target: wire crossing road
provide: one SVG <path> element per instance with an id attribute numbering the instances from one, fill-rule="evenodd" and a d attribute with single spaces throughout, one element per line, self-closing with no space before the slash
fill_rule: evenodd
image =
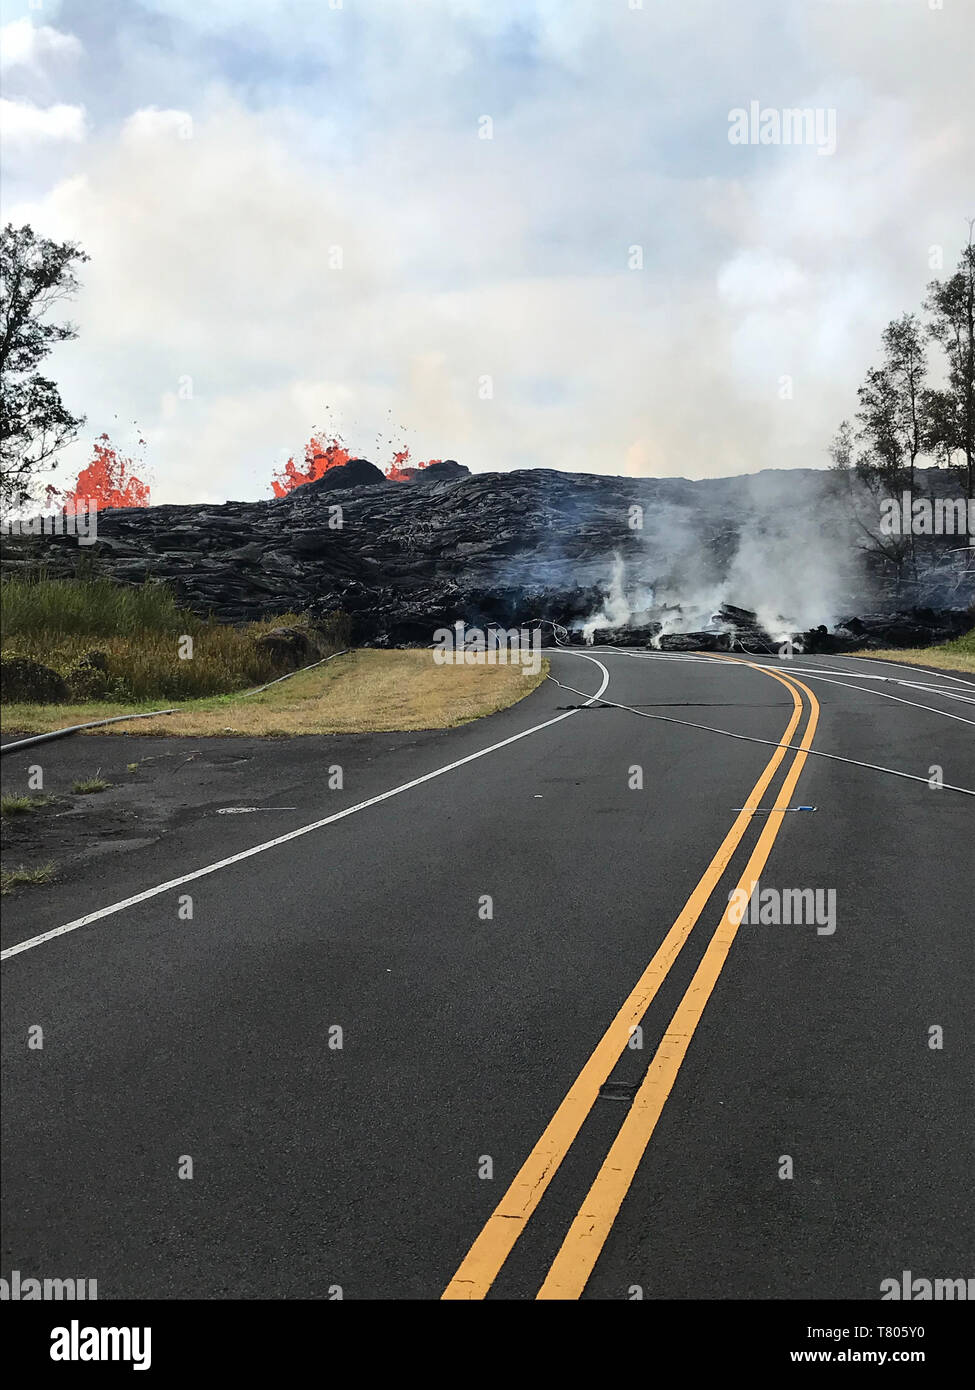
<path id="1" fill-rule="evenodd" d="M 929 1278 L 967 1277 L 973 1265 L 964 1216 L 971 1159 L 971 1030 L 975 681 L 851 659 L 739 660 L 634 652 L 553 651 L 551 680 L 517 706 L 478 724 L 391 745 L 383 737 L 310 739 L 300 781 L 274 792 L 273 838 L 260 840 L 254 817 L 209 817 L 149 850 L 15 904 L 3 934 L 4 1201 L 3 1272 L 97 1279 L 100 1298 L 879 1298 L 881 1282 L 908 1269 Z M 326 770 L 343 764 L 344 790 L 325 792 Z"/>

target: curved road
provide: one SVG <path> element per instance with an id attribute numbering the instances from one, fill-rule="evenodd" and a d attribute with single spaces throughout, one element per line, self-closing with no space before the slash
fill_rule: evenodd
<path id="1" fill-rule="evenodd" d="M 971 993 L 975 880 L 975 681 L 863 660 L 800 657 L 787 661 L 569 649 L 551 653 L 553 678 L 514 708 L 465 728 L 405 740 L 314 738 L 276 817 L 209 817 L 42 896 L 22 896 L 3 937 L 4 1213 L 2 1272 L 98 1279 L 99 1297 L 474 1298 L 877 1298 L 886 1277 L 967 1278 L 974 1269 L 965 1216 L 971 1159 Z M 344 790 L 327 791 L 327 768 L 343 764 Z M 755 916 L 736 920 L 753 884 Z M 44 1049 L 27 1046 L 39 1024 Z"/>

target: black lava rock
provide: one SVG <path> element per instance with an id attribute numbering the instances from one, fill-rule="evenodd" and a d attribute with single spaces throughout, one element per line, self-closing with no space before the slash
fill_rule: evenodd
<path id="1" fill-rule="evenodd" d="M 846 481 L 829 471 L 789 470 L 697 481 L 592 475 L 541 469 L 471 474 L 453 459 L 434 464 L 403 481 L 390 480 L 368 460 L 356 459 L 277 499 L 119 509 L 98 514 L 97 543 L 84 549 L 86 564 L 119 583 L 164 580 L 188 609 L 226 621 L 246 621 L 299 610 L 324 619 L 337 612 L 349 615 L 353 644 L 430 644 L 436 629 L 463 619 L 470 627 L 542 625 L 543 640 L 552 641 L 557 623 L 573 641 L 595 627 L 601 640 L 684 649 L 776 650 L 791 632 L 798 650 L 847 650 L 855 646 L 922 645 L 970 628 L 975 575 L 965 575 L 957 537 L 916 538 L 916 568 L 895 573 L 885 557 L 864 552 Z M 2 539 L 4 576 L 41 564 L 52 577 L 76 574 L 80 548 L 72 536 L 13 536 Z M 787 609 L 807 592 L 829 592 L 830 612 L 805 601 L 801 617 Z M 924 470 L 923 486 L 933 491 L 953 485 L 945 470 Z M 611 588 L 621 575 L 626 601 L 622 615 Z"/>
<path id="2" fill-rule="evenodd" d="M 302 486 L 313 494 L 345 488 L 373 485 L 387 481 L 382 471 L 368 460 L 356 458 L 343 465 L 339 465 L 329 469 L 318 479 Z"/>

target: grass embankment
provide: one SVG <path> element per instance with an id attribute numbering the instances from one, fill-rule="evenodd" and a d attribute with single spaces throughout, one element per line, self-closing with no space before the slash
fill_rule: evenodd
<path id="1" fill-rule="evenodd" d="M 431 650 L 363 650 L 339 656 L 315 670 L 303 672 L 255 696 L 227 695 L 173 704 L 179 712 L 170 716 L 119 723 L 92 732 L 201 736 L 226 735 L 275 736 L 421 730 L 455 727 L 512 705 L 535 689 L 548 672 L 547 660 L 537 675 L 525 674 L 519 666 L 456 666 L 435 664 Z M 40 733 L 117 714 L 137 712 L 134 705 L 91 703 L 64 705 L 10 705 L 3 710 L 2 728 L 25 733 Z M 151 711 L 152 702 L 141 707 Z"/>
<path id="2" fill-rule="evenodd" d="M 260 684 L 287 670 L 254 641 L 274 627 L 302 625 L 297 615 L 287 614 L 239 627 L 202 619 L 181 609 L 171 591 L 157 583 L 128 588 L 103 578 L 56 580 L 41 578 L 5 579 L 0 596 L 2 607 L 3 657 L 28 657 L 71 681 L 74 665 L 94 648 L 107 658 L 106 694 L 115 694 L 125 710 L 147 701 L 147 708 L 159 707 L 159 703 L 218 694 Z M 192 638 L 192 657 L 180 657 L 180 649 L 186 650 L 185 637 Z"/>
<path id="3" fill-rule="evenodd" d="M 975 674 L 975 628 L 971 632 L 951 641 L 925 648 L 913 649 L 897 649 L 855 652 L 850 654 L 869 659 L 878 659 Z"/>

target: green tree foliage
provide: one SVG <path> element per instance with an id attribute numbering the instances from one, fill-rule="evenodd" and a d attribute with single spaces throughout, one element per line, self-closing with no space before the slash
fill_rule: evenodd
<path id="1" fill-rule="evenodd" d="M 78 292 L 75 267 L 90 259 L 75 243 L 59 243 L 36 236 L 29 225 L 17 228 L 8 223 L 0 233 L 0 509 L 5 511 L 22 506 L 32 496 L 39 471 L 50 468 L 58 451 L 75 439 L 85 417 L 72 415 L 63 404 L 57 385 L 37 369 L 55 345 L 78 336 L 73 324 L 52 322 L 46 317 L 54 305 Z"/>
<path id="2" fill-rule="evenodd" d="M 889 494 L 913 488 L 916 464 L 923 457 L 956 473 L 969 498 L 975 496 L 975 249 L 970 235 L 954 274 L 945 280 L 930 282 L 923 308 L 928 318 L 926 323 L 910 312 L 889 323 L 882 336 L 883 357 L 879 367 L 871 367 L 857 393 L 859 405 L 854 424 L 844 419 L 829 449 L 836 469 L 853 472 L 877 490 Z M 927 385 L 926 341 L 935 343 L 945 352 L 945 384 L 936 388 Z"/>
<path id="3" fill-rule="evenodd" d="M 933 281 L 929 285 L 924 307 L 930 317 L 927 334 L 945 351 L 948 363 L 947 387 L 926 393 L 926 449 L 944 464 L 954 466 L 956 458 L 961 460 L 957 470 L 962 474 L 968 497 L 975 497 L 975 250 L 970 233 L 969 242 L 963 251 L 955 273 L 945 281 Z"/>

